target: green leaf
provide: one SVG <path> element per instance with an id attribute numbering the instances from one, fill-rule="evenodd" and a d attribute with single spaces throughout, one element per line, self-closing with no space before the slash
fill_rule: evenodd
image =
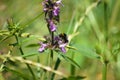
<path id="1" fill-rule="evenodd" d="M 84 46 L 78 45 L 80 46 L 76 46 L 76 50 L 74 50 L 89 58 L 93 58 L 93 59 L 97 58 L 101 58 L 100 57 L 96 52 L 95 50 L 89 47 L 85 46 Z"/>
<path id="2" fill-rule="evenodd" d="M 27 38 L 32 34 L 28 33 L 22 33 L 20 36 L 24 38 Z"/>
<path id="3" fill-rule="evenodd" d="M 59 80 L 82 80 L 87 77 L 81 76 L 70 76 L 67 78 L 63 78 Z"/>
<path id="4" fill-rule="evenodd" d="M 6 36 L 10 34 L 10 32 L 6 30 L 0 30 L 0 36 L 2 36 L 6 35 Z"/>
<path id="5" fill-rule="evenodd" d="M 58 58 L 60 57 L 58 57 L 55 64 L 54 69 L 55 70 L 57 70 L 60 64 L 61 60 Z M 54 80 L 55 74 L 56 73 L 52 73 L 51 80 Z"/>
<path id="6" fill-rule="evenodd" d="M 65 46 L 69 49 L 77 50 L 76 49 L 76 48 L 71 46 L 67 46 L 69 45 Z"/>
<path id="7" fill-rule="evenodd" d="M 34 47 L 41 46 L 37 43 L 38 44 L 35 43 L 31 44 L 30 44 L 25 47 Z"/>
<path id="8" fill-rule="evenodd" d="M 13 47 L 18 46 L 18 44 L 16 41 L 16 43 L 12 43 L 8 45 L 11 46 L 15 46 Z"/>
<path id="9" fill-rule="evenodd" d="M 118 55 L 120 52 L 120 42 L 118 40 L 117 42 L 113 42 L 115 43 L 111 46 L 113 46 L 111 51 L 113 59 L 115 60 L 113 61 L 117 61 L 118 59 Z"/>
<path id="10" fill-rule="evenodd" d="M 113 46 L 112 51 L 113 55 L 117 55 L 120 51 L 120 42 L 115 42 Z"/>
<path id="11" fill-rule="evenodd" d="M 64 59 L 72 64 L 72 65 L 77 67 L 80 68 L 80 66 L 72 59 L 68 57 L 63 54 L 60 55 L 64 58 Z"/>
<path id="12" fill-rule="evenodd" d="M 12 36 L 10 33 L 9 35 L 0 40 L 0 44 L 1 43 L 6 40 Z"/>
<path id="13" fill-rule="evenodd" d="M 38 53 L 31 53 L 22 55 L 20 56 L 24 57 L 28 57 L 36 55 L 38 55 Z"/>
<path id="14" fill-rule="evenodd" d="M 23 25 L 20 27 L 23 29 L 27 27 L 29 25 L 39 18 L 45 13 L 43 12 L 41 13 L 32 19 L 27 22 Z"/>
<path id="15" fill-rule="evenodd" d="M 29 37 L 24 38 L 21 43 L 23 44 L 30 41 L 37 40 L 41 41 L 45 41 L 45 39 L 43 37 L 35 35 L 29 35 Z M 22 36 L 21 35 L 21 37 L 22 37 Z"/>
<path id="16" fill-rule="evenodd" d="M 25 80 L 29 80 L 28 76 L 27 76 L 24 74 L 15 70 L 13 70 L 7 67 L 3 67 L 6 68 L 4 69 L 15 74 L 21 77 Z"/>

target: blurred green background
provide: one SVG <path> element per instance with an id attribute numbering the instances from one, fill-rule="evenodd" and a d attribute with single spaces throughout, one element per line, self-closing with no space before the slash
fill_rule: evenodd
<path id="1" fill-rule="evenodd" d="M 79 34 L 73 39 L 72 38 L 71 45 L 77 44 L 75 45 L 81 45 L 89 47 L 95 49 L 98 54 L 102 55 L 101 52 L 105 50 L 109 54 L 106 54 L 107 58 L 110 62 L 108 65 L 108 69 L 107 80 L 120 80 L 120 55 L 118 54 L 120 50 L 118 49 L 117 55 L 113 56 L 112 51 L 118 46 L 119 49 L 120 45 L 120 17 L 120 0 L 106 0 L 107 2 L 108 7 L 107 12 L 107 16 L 108 24 L 107 22 L 108 27 L 106 31 L 105 27 L 104 24 L 105 24 L 104 7 L 102 3 L 92 9 L 86 16 L 84 20 L 81 25 L 80 25 L 78 30 Z M 28 22 L 35 17 L 41 13 L 42 13 L 42 0 L 0 0 L 0 29 L 3 30 L 7 30 L 6 26 L 7 24 L 6 20 L 9 18 L 13 18 L 14 22 L 16 22 L 20 24 L 24 24 Z M 63 8 L 61 5 L 60 20 L 58 31 L 59 33 L 64 32 L 68 34 L 68 35 L 72 34 L 74 28 L 77 23 L 79 23 L 80 18 L 85 15 L 85 12 L 88 7 L 92 4 L 98 0 L 62 0 L 63 5 L 64 4 Z M 73 52 L 74 54 L 75 52 L 74 59 L 82 68 L 80 69 L 76 68 L 76 75 L 86 76 L 85 80 L 102 80 L 102 63 L 97 59 L 93 59 L 85 56 L 76 52 L 69 50 L 66 54 L 67 56 L 71 56 Z M 44 35 L 49 34 L 46 25 L 44 18 L 44 14 L 39 18 L 38 18 L 22 31 L 34 35 L 40 36 L 42 37 Z M 22 46 L 25 54 L 32 53 L 38 53 L 38 51 L 37 51 L 39 47 L 28 48 L 27 45 L 31 43 L 38 43 L 39 41 L 40 40 L 33 39 L 29 40 L 25 39 L 26 41 Z M 0 52 L 3 53 L 7 53 L 9 49 L 8 43 L 14 43 L 15 41 L 13 37 L 12 37 L 1 43 L 0 44 Z M 66 74 L 70 75 L 70 71 L 71 65 L 63 59 L 58 70 L 62 71 Z M 17 79 L 22 80 L 21 78 L 16 75 L 11 74 L 13 73 L 5 72 L 7 73 L 3 73 L 4 80 L 15 80 Z M 46 57 L 48 57 L 45 52 L 45 54 L 40 54 L 40 59 L 41 63 L 46 65 Z M 25 73 L 27 73 L 27 71 L 25 67 L 25 65 L 18 65 L 18 62 L 16 66 L 19 66 L 18 70 L 20 71 L 25 69 Z M 20 55 L 18 50 L 15 48 L 12 55 Z M 34 56 L 27 58 L 37 62 L 36 56 Z M 108 40 L 107 47 L 105 44 L 105 37 L 107 33 Z M 0 39 L 4 38 L 0 35 Z M 34 71 L 35 70 L 37 68 L 33 67 Z M 55 79 L 59 78 L 57 75 Z M 16 68 L 12 66 L 11 66 L 11 68 Z"/>

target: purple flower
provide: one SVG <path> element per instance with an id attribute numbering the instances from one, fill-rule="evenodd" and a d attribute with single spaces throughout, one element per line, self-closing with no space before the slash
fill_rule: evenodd
<path id="1" fill-rule="evenodd" d="M 57 36 L 55 36 L 54 39 L 55 41 L 59 41 L 61 39 Z"/>
<path id="2" fill-rule="evenodd" d="M 55 2 L 57 3 L 55 4 L 60 5 L 62 0 L 59 0 Z"/>
<path id="3" fill-rule="evenodd" d="M 41 52 L 42 52 L 46 49 L 47 45 L 47 44 L 41 42 L 41 44 L 40 42 L 41 46 L 38 51 Z"/>
<path id="4" fill-rule="evenodd" d="M 50 49 L 63 52 L 64 53 L 66 53 L 66 47 L 68 43 L 67 37 L 68 36 L 64 33 L 62 33 L 54 37 L 54 40 L 52 45 L 51 42 L 51 38 L 46 36 L 45 38 L 44 36 L 45 40 L 44 42 L 40 42 L 40 46 L 41 45 L 39 49 L 39 52 L 44 52 L 44 50 L 49 49 Z M 65 41 L 66 39 L 67 41 Z M 64 38 L 63 39 L 63 37 L 64 37 Z"/>
<path id="5" fill-rule="evenodd" d="M 49 26 L 49 27 L 52 32 L 56 31 L 56 25 L 52 22 L 54 21 L 50 21 Z"/>
<path id="6" fill-rule="evenodd" d="M 66 51 L 65 47 L 66 47 L 68 42 L 65 42 L 63 38 L 61 38 L 61 33 L 59 36 L 55 36 L 54 41 L 55 39 L 56 44 L 54 45 L 58 47 L 56 48 L 59 48 L 60 51 L 64 53 L 66 53 Z M 65 37 L 68 35 L 64 34 L 64 38 Z"/>
<path id="7" fill-rule="evenodd" d="M 56 0 L 56 5 L 58 5 L 59 7 L 60 3 L 63 7 L 64 5 L 62 3 L 62 0 L 58 0 L 57 2 Z"/>
<path id="8" fill-rule="evenodd" d="M 59 21 L 60 6 L 60 5 L 64 5 L 60 2 L 63 0 L 43 0 L 43 4 L 42 2 L 44 13 L 45 13 L 45 17 L 47 24 L 48 30 L 50 30 L 50 33 L 54 33 L 56 31 L 57 27 L 58 26 L 56 26 L 58 22 L 59 24 L 60 19 Z M 45 41 L 40 43 L 41 45 L 39 49 L 39 52 L 44 52 L 44 50 L 49 49 L 55 50 L 56 51 L 60 51 L 64 53 L 66 52 L 66 49 L 65 48 L 68 42 L 67 35 L 64 33 L 62 33 L 56 36 L 50 37 L 45 37 Z"/>
<path id="9" fill-rule="evenodd" d="M 47 5 L 45 2 L 42 2 L 43 7 L 43 11 L 46 12 L 48 10 Z"/>
<path id="10" fill-rule="evenodd" d="M 66 53 L 66 49 L 65 48 L 67 44 L 68 43 L 61 43 L 63 44 L 59 44 L 59 49 L 60 47 L 61 52 Z"/>
<path id="11" fill-rule="evenodd" d="M 65 47 L 61 47 L 60 50 L 61 48 L 61 52 L 66 53 L 66 51 Z"/>
<path id="12" fill-rule="evenodd" d="M 59 7 L 54 6 L 54 8 L 53 12 L 54 16 L 58 16 L 60 11 Z"/>

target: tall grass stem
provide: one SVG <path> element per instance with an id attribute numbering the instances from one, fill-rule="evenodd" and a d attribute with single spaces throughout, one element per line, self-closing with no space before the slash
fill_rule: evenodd
<path id="1" fill-rule="evenodd" d="M 18 35 L 16 33 L 15 36 L 17 42 L 19 46 L 19 48 L 21 55 L 24 55 L 24 53 L 20 44 L 20 42 L 18 38 Z M 28 69 L 33 77 L 33 80 L 36 80 L 35 75 L 32 69 L 29 64 L 26 63 L 26 65 Z M 22 58 L 27 59 L 25 57 Z"/>

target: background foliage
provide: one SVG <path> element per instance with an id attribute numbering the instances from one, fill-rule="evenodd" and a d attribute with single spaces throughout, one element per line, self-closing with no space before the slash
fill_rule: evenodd
<path id="1" fill-rule="evenodd" d="M 120 57 L 119 53 L 120 49 L 120 36 L 119 38 L 120 32 L 120 15 L 119 17 L 120 9 L 120 0 L 99 0 L 102 2 L 98 3 L 100 2 L 96 0 L 63 0 L 64 7 L 61 7 L 60 18 L 60 23 L 58 29 L 60 34 L 62 32 L 67 33 L 68 37 L 69 35 L 70 43 L 70 47 L 67 52 L 64 57 L 60 57 L 61 61 L 58 70 L 59 71 L 69 76 L 73 76 L 68 78 L 68 80 L 79 80 L 82 76 L 82 78 L 85 77 L 84 80 L 102 80 L 105 73 L 106 71 L 107 73 L 107 80 L 120 80 L 119 73 L 120 75 Z M 1 57 L 0 61 L 1 67 L 3 64 L 5 60 L 6 64 L 5 69 L 1 69 L 0 78 L 2 80 L 17 80 L 15 79 L 22 80 L 32 80 L 31 75 L 28 69 L 24 63 L 26 63 L 31 64 L 25 61 L 21 62 L 17 62 L 22 60 L 20 57 L 20 59 L 13 56 L 23 57 L 28 58 L 26 59 L 31 61 L 40 63 L 40 64 L 44 65 L 49 66 L 47 63 L 49 63 L 48 56 L 49 50 L 44 53 L 39 53 L 38 50 L 39 46 L 37 45 L 36 45 L 44 35 L 48 35 L 49 33 L 47 29 L 43 14 L 42 13 L 42 6 L 41 4 L 42 0 L 0 0 L 0 51 Z M 8 37 L 13 32 L 9 32 L 7 21 L 7 19 L 11 19 L 9 18 L 13 18 L 14 23 L 15 27 L 19 30 L 19 28 L 23 27 L 19 39 L 19 44 L 20 45 L 16 44 L 15 45 L 16 41 L 14 34 L 12 36 Z M 31 66 L 37 78 L 42 74 L 42 78 L 43 77 L 44 67 L 43 68 L 36 66 L 38 65 L 32 64 L 35 66 Z M 58 55 L 55 51 L 54 55 L 53 64 L 55 64 L 57 58 L 59 54 Z M 21 47 L 24 52 L 24 56 L 21 56 L 19 48 Z M 9 52 L 11 56 L 9 56 L 10 60 L 6 60 L 5 56 L 3 55 L 9 54 Z M 55 79 L 62 79 L 62 78 L 59 74 L 55 76 Z M 26 37 L 25 35 L 28 35 L 28 33 L 30 37 Z M 81 66 L 80 67 L 74 67 L 77 65 Z M 12 62 L 12 56 L 14 60 Z M 45 74 L 49 75 L 49 72 Z M 66 80 L 66 78 L 63 78 L 63 80 Z M 76 26 L 78 28 L 75 30 Z M 50 66 L 52 67 L 55 65 Z M 70 38 L 73 37 L 72 39 Z M 40 71 L 42 72 L 37 72 Z"/>

